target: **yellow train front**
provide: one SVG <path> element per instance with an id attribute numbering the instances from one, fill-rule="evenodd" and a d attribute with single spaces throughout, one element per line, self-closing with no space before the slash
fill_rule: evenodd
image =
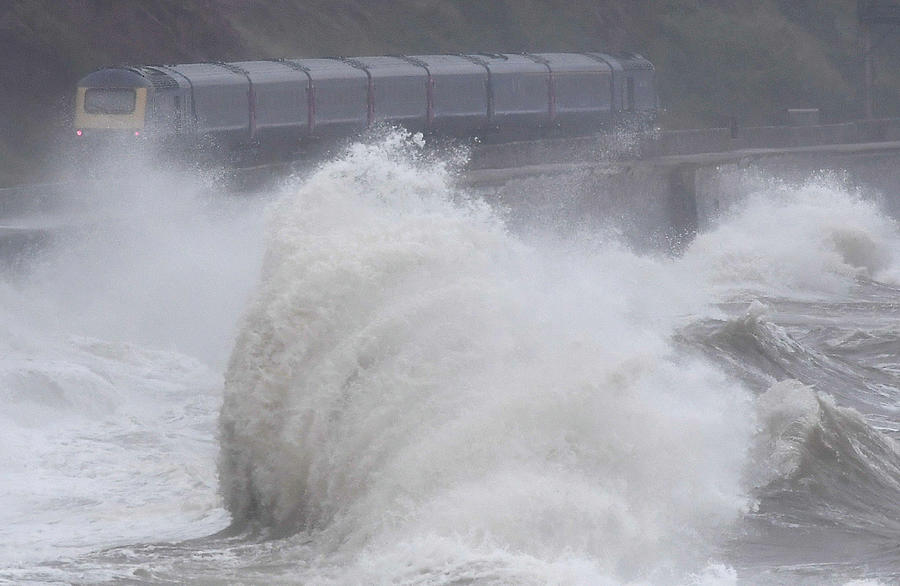
<path id="1" fill-rule="evenodd" d="M 79 83 L 76 94 L 75 122 L 75 136 L 87 138 L 97 135 L 104 138 L 119 137 L 141 137 L 152 128 L 148 125 L 153 122 L 163 122 L 157 125 L 158 129 L 169 130 L 168 120 L 158 120 L 161 113 L 161 97 L 156 90 L 166 88 L 154 88 L 152 83 L 139 69 L 127 68 L 99 70 L 83 78 Z M 172 89 L 177 89 L 179 84 L 175 83 Z"/>
<path id="2" fill-rule="evenodd" d="M 104 141 L 210 147 L 217 152 L 256 151 L 289 152 L 300 143 L 330 137 L 347 137 L 378 123 L 394 124 L 429 134 L 492 137 L 499 140 L 595 132 L 654 120 L 657 104 L 653 66 L 639 55 L 611 55 L 599 53 L 543 53 L 395 56 L 209 63 L 104 69 L 82 78 L 77 89 L 75 135 L 85 142 L 97 137 Z"/>

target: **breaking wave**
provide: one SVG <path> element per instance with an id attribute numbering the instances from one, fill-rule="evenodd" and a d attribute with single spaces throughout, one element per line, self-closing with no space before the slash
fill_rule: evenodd
<path id="1" fill-rule="evenodd" d="M 799 184 L 771 179 L 746 182 L 747 196 L 720 218 L 716 227 L 698 236 L 688 249 L 685 260 L 712 287 L 742 290 L 751 295 L 779 295 L 794 298 L 848 293 L 857 278 L 867 278 L 900 285 L 897 260 L 900 256 L 900 240 L 896 221 L 885 215 L 876 203 L 846 185 L 840 176 L 821 174 Z"/>
<path id="2" fill-rule="evenodd" d="M 679 258 L 638 256 L 614 242 L 593 238 L 587 243 L 513 234 L 489 206 L 454 188 L 451 169 L 422 155 L 413 139 L 396 133 L 381 142 L 357 145 L 295 186 L 271 213 L 262 281 L 242 326 L 228 369 L 220 425 L 220 482 L 236 531 L 258 536 L 286 536 L 302 549 L 301 578 L 314 582 L 494 583 L 736 583 L 738 572 L 711 559 L 723 558 L 722 542 L 758 522 L 781 527 L 840 525 L 841 530 L 897 535 L 889 516 L 898 490 L 898 457 L 895 441 L 859 413 L 877 408 L 874 390 L 894 384 L 882 350 L 878 368 L 840 358 L 860 347 L 879 349 L 897 338 L 860 321 L 864 332 L 802 337 L 769 317 L 769 304 L 793 303 L 822 315 L 847 311 L 847 297 L 890 299 L 899 277 L 897 224 L 835 177 L 815 177 L 800 185 L 769 181 L 719 220 L 718 227 L 698 237 Z M 873 324 L 886 314 L 876 303 Z"/>
<path id="3" fill-rule="evenodd" d="M 706 303 L 693 286 L 660 269 L 671 261 L 640 258 L 614 245 L 588 251 L 531 246 L 509 233 L 488 207 L 455 191 L 446 166 L 420 158 L 404 137 L 395 135 L 378 144 L 352 146 L 343 158 L 324 165 L 273 210 L 262 282 L 243 324 L 227 373 L 221 424 L 220 481 L 237 529 L 310 536 L 317 565 L 304 576 L 311 580 L 436 582 L 455 581 L 616 583 L 629 580 L 686 581 L 705 564 L 721 531 L 748 509 L 741 475 L 753 436 L 753 406 L 746 392 L 703 360 L 676 353 L 668 338 L 683 316 Z M 713 567 L 705 571 L 730 581 L 730 570 Z"/>
<path id="4" fill-rule="evenodd" d="M 900 504 L 900 449 L 895 440 L 872 428 L 859 412 L 851 408 L 838 406 L 829 395 L 817 392 L 798 381 L 788 379 L 772 386 L 760 397 L 757 403 L 764 429 L 762 445 L 767 456 L 760 460 L 763 470 L 757 481 L 767 480 L 767 498 L 773 498 L 773 492 L 794 492 L 793 501 L 801 492 L 803 505 L 792 509 L 791 515 L 810 525 L 825 522 L 869 528 L 881 527 L 895 534 L 900 533 L 900 524 L 894 514 Z"/>

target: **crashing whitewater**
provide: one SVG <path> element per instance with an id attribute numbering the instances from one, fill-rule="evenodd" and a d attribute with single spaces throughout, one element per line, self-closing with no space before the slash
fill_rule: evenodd
<path id="1" fill-rule="evenodd" d="M 822 184 L 771 190 L 721 229 L 701 237 L 682 259 L 638 257 L 612 242 L 585 248 L 548 242 L 526 242 L 509 232 L 490 207 L 455 190 L 445 164 L 420 159 L 397 135 L 387 142 L 354 146 L 343 159 L 324 165 L 273 210 L 261 285 L 245 319 L 227 372 L 221 426 L 220 478 L 225 501 L 238 527 L 285 535 L 302 533 L 323 565 L 310 569 L 312 581 L 369 582 L 387 578 L 413 582 L 452 580 L 597 583 L 690 581 L 699 571 L 729 577 L 732 571 L 710 562 L 730 525 L 757 506 L 752 492 L 796 450 L 795 428 L 817 413 L 808 403 L 824 400 L 799 383 L 775 385 L 757 400 L 727 372 L 672 344 L 672 336 L 690 320 L 715 317 L 723 289 L 787 289 L 821 295 L 848 289 L 856 277 L 890 270 L 896 227 L 869 204 Z M 782 225 L 760 235 L 771 219 L 755 216 L 779 198 L 794 233 L 786 236 Z M 828 213 L 845 219 L 830 227 Z M 884 452 L 893 440 L 879 437 Z M 706 281 L 699 289 L 689 273 Z M 764 440 L 770 454 L 757 454 Z"/>
<path id="2" fill-rule="evenodd" d="M 168 291 L 143 288 L 140 273 L 122 272 L 145 308 L 165 302 L 150 313 L 153 338 L 113 324 L 134 309 L 120 295 L 96 301 L 108 310 L 36 329 L 7 317 L 34 344 L 10 343 L 0 391 L 17 396 L 9 428 L 64 442 L 91 435 L 90 445 L 117 444 L 128 431 L 160 436 L 120 447 L 118 459 L 155 462 L 193 458 L 189 475 L 167 470 L 169 499 L 191 501 L 190 510 L 138 508 L 143 533 L 104 519 L 103 501 L 153 499 L 139 490 L 140 466 L 112 465 L 106 450 L 87 447 L 79 466 L 96 477 L 56 506 L 89 509 L 73 522 L 92 526 L 84 546 L 60 561 L 0 559 L 0 580 L 215 580 L 300 583 L 687 584 L 798 583 L 803 578 L 889 583 L 899 573 L 890 550 L 900 531 L 892 513 L 900 503 L 900 455 L 898 451 L 900 231 L 876 206 L 832 176 L 816 177 L 798 186 L 749 175 L 734 187 L 744 195 L 679 256 L 635 253 L 615 239 L 616 228 L 578 240 L 513 230 L 496 209 L 457 186 L 452 165 L 424 152 L 416 138 L 397 133 L 349 150 L 288 185 L 266 212 L 265 242 L 258 222 L 216 212 L 210 225 L 230 227 L 228 249 L 247 274 L 227 297 L 185 261 L 170 270 L 185 289 L 198 284 L 190 320 Z M 30 403 L 22 372 L 37 370 L 53 382 L 61 365 L 88 361 L 118 390 L 117 403 L 102 411 L 73 401 L 73 410 L 94 410 L 67 433 L 40 422 L 47 405 Z M 59 299 L 49 276 L 56 266 L 100 272 L 113 247 L 124 268 L 150 262 L 128 231 L 112 242 L 89 239 L 90 261 L 55 251 L 24 286 L 9 275 L 4 295 L 35 312 Z M 154 246 L 180 238 L 180 260 L 206 249 L 208 237 L 190 238 L 191 222 L 172 222 L 152 208 Z M 192 358 L 217 366 L 222 336 L 237 321 L 236 341 L 221 384 Z M 209 496 L 215 481 L 212 440 L 218 440 L 219 502 Z M 131 481 L 109 486 L 101 479 L 111 466 Z M 190 434 L 180 434 L 174 411 L 190 412 Z M 176 350 L 155 351 L 168 323 Z M 166 399 L 168 409 L 148 408 L 147 392 Z M 803 534 L 824 559 L 806 558 Z M 29 449 L 22 442 L 7 448 L 9 460 Z M 88 506 L 78 499 L 91 488 L 101 496 Z M 14 505 L 8 492 L 0 492 L 0 513 Z M 45 540 L 51 551 L 66 540 L 51 533 Z M 68 453 L 47 443 L 48 460 Z M 256 287 L 240 320 L 236 307 Z M 847 543 L 857 558 L 841 566 Z M 77 397 L 78 378 L 62 388 Z M 85 286 L 73 277 L 68 296 Z M 222 275 L 236 270 L 221 256 Z M 212 310 L 223 322 L 206 326 Z M 104 421 L 120 425 L 105 435 Z"/>

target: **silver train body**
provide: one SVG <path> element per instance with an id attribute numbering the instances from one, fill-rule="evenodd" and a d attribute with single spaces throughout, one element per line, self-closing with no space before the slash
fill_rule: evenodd
<path id="1" fill-rule="evenodd" d="M 658 105 L 653 66 L 640 55 L 610 55 L 598 53 L 541 53 L 533 54 L 499 54 L 346 57 L 110 68 L 90 73 L 79 82 L 76 95 L 75 130 L 79 137 L 118 135 L 232 147 L 251 145 L 283 146 L 320 138 L 350 136 L 378 123 L 394 124 L 429 134 L 516 137 L 557 132 L 586 133 L 654 119 Z"/>

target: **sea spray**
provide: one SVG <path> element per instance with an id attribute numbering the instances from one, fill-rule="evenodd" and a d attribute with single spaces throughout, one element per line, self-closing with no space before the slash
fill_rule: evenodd
<path id="1" fill-rule="evenodd" d="M 848 184 L 840 175 L 821 173 L 800 182 L 790 182 L 769 177 L 761 179 L 756 172 L 737 178 L 729 191 L 746 194 L 718 218 L 716 227 L 698 235 L 686 252 L 684 260 L 709 288 L 754 295 L 846 295 L 858 276 L 891 283 L 900 283 L 900 241 L 897 222 L 885 214 L 876 202 Z"/>
<path id="2" fill-rule="evenodd" d="M 234 336 L 234 326 L 258 277 L 262 249 L 263 211 L 269 197 L 229 194 L 201 172 L 161 168 L 139 159 L 131 161 L 101 183 L 74 183 L 47 216 L 36 221 L 47 224 L 51 236 L 44 247 L 33 252 L 19 273 L 8 280 L 12 294 L 22 296 L 21 318 L 29 328 L 76 333 L 108 340 L 124 341 L 179 351 L 219 368 L 226 362 Z"/>
<path id="3" fill-rule="evenodd" d="M 314 183 L 297 182 L 271 218 L 266 276 L 247 315 L 229 378 L 220 469 L 238 528 L 262 530 L 220 534 L 229 517 L 216 498 L 214 423 L 219 414 L 220 377 L 198 361 L 157 347 L 194 348 L 215 365 L 249 283 L 257 284 L 260 258 L 259 200 L 195 196 L 167 170 L 150 169 L 106 193 L 80 193 L 71 209 L 97 221 L 95 229 L 60 235 L 59 248 L 1 276 L 0 391 L 5 400 L 0 435 L 0 580 L 12 583 L 195 582 L 350 584 L 840 584 L 893 584 L 898 582 L 897 323 L 897 232 L 888 219 L 843 183 L 765 181 L 750 187 L 752 201 L 736 204 L 749 186 L 724 183 L 716 196 L 732 207 L 682 258 L 638 256 L 611 241 L 617 232 L 527 230 L 525 216 L 503 225 L 486 206 L 451 188 L 448 168 L 425 160 L 415 143 L 393 134 L 386 142 L 358 147 L 324 167 Z M 511 215 L 537 185 L 505 193 Z M 614 197 L 639 209 L 642 195 L 623 191 Z M 751 402 L 729 377 L 762 396 Z M 855 236 L 834 238 L 850 223 Z"/>
<path id="4" fill-rule="evenodd" d="M 262 252 L 262 211 L 266 198 L 232 197 L 213 186 L 204 173 L 160 167 L 139 158 L 126 162 L 115 158 L 116 172 L 102 175 L 96 183 L 82 180 L 59 186 L 53 201 L 41 201 L 40 216 L 7 218 L 9 222 L 31 223 L 48 231 L 48 236 L 0 268 L 0 551 L 0 582 L 99 582 L 109 571 L 77 576 L 44 567 L 38 574 L 5 572 L 9 564 L 57 560 L 119 544 L 196 538 L 223 529 L 228 517 L 217 494 L 215 425 L 221 400 L 221 370 L 233 342 L 235 324 L 258 273 Z"/>
<path id="5" fill-rule="evenodd" d="M 689 286 L 671 282 L 653 259 L 642 259 L 616 246 L 588 251 L 532 246 L 510 234 L 487 206 L 454 190 L 447 167 L 413 158 L 394 134 L 382 142 L 357 145 L 301 183 L 273 210 L 262 280 L 242 326 L 227 372 L 221 427 L 220 481 L 236 527 L 310 536 L 319 563 L 309 580 L 441 582 L 440 576 L 487 581 L 545 582 L 553 575 L 581 583 L 640 579 L 679 580 L 704 565 L 719 532 L 747 507 L 740 479 L 753 428 L 752 405 L 741 389 L 703 361 L 676 354 L 667 340 L 679 318 L 705 296 Z"/>

